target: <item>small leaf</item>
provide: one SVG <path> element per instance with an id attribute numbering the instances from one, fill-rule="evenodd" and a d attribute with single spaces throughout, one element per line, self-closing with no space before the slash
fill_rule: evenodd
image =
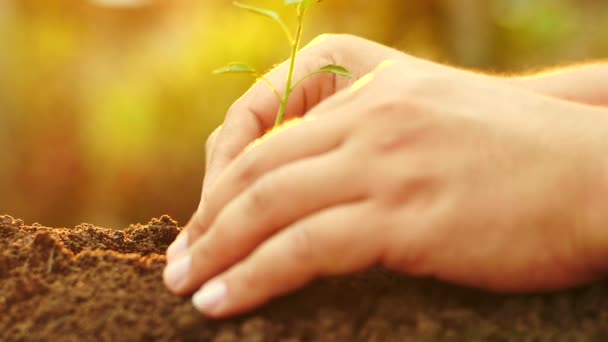
<path id="1" fill-rule="evenodd" d="M 230 63 L 230 64 L 224 67 L 214 70 L 212 73 L 217 75 L 222 74 L 232 73 L 236 73 L 257 74 L 257 71 L 249 65 L 241 63 Z"/>
<path id="2" fill-rule="evenodd" d="M 282 20 L 280 16 L 277 12 L 270 10 L 256 7 L 240 3 L 235 1 L 236 2 L 233 2 L 234 5 L 240 8 L 251 12 L 271 19 L 276 21 L 282 24 Z"/>
<path id="3" fill-rule="evenodd" d="M 304 9 L 306 9 L 310 7 L 316 3 L 321 2 L 321 0 L 284 0 L 284 4 L 288 6 L 293 5 L 302 5 Z"/>
<path id="4" fill-rule="evenodd" d="M 236 1 L 232 3 L 238 7 L 253 13 L 270 19 L 274 21 L 280 25 L 286 36 L 290 44 L 292 44 L 294 40 L 291 33 L 289 29 L 278 13 L 274 11 L 243 4 Z"/>
<path id="5" fill-rule="evenodd" d="M 318 72 L 328 73 L 332 73 L 339 76 L 350 78 L 354 77 L 352 73 L 348 70 L 342 66 L 336 65 L 330 64 L 332 65 L 327 65 L 318 70 L 320 71 Z"/>
<path id="6" fill-rule="evenodd" d="M 353 78 L 354 76 L 352 73 L 342 66 L 330 64 L 308 74 L 301 79 L 292 86 L 292 91 L 308 79 L 317 75 L 325 73 L 331 73 L 340 76 L 348 78 Z"/>

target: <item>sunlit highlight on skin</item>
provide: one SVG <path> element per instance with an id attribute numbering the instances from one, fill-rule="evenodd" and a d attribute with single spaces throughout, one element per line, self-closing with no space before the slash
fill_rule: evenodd
<path id="1" fill-rule="evenodd" d="M 275 127 L 270 130 L 263 136 L 257 139 L 251 143 L 245 148 L 244 153 L 245 154 L 267 139 L 285 130 L 297 125 L 301 123 L 305 118 L 298 117 L 285 122 L 280 126 Z"/>
<path id="2" fill-rule="evenodd" d="M 368 74 L 362 77 L 353 84 L 350 89 L 351 92 L 356 92 L 360 90 L 373 81 L 373 80 L 378 73 L 387 67 L 393 64 L 395 62 L 392 60 L 387 60 L 382 62 L 381 62 L 375 70 Z"/>

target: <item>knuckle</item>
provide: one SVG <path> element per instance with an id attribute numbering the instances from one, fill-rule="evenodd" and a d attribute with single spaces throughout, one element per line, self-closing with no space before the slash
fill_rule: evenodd
<path id="1" fill-rule="evenodd" d="M 296 262 L 309 263 L 312 261 L 314 261 L 315 255 L 313 240 L 310 230 L 305 227 L 298 227 L 293 230 L 290 236 L 290 251 L 292 255 Z"/>
<path id="2" fill-rule="evenodd" d="M 213 248 L 213 244 L 207 243 L 207 239 L 200 239 L 194 246 L 192 253 L 194 259 L 200 260 L 204 260 L 206 263 L 210 261 L 215 260 L 217 253 L 214 253 Z"/>
<path id="3" fill-rule="evenodd" d="M 188 226 L 189 235 L 190 234 L 196 237 L 200 236 L 205 230 L 205 220 L 204 216 L 199 209 L 194 215 L 191 220 L 191 221 Z"/>
<path id="4" fill-rule="evenodd" d="M 380 118 L 380 120 L 386 119 L 384 134 L 378 134 L 373 137 L 370 147 L 375 152 L 377 152 L 380 157 L 397 152 L 401 152 L 405 150 L 411 150 L 410 154 L 407 157 L 413 165 L 428 164 L 427 156 L 421 154 L 417 151 L 412 150 L 424 144 L 437 135 L 435 126 L 432 121 L 433 119 L 431 115 L 419 115 L 420 110 L 404 108 L 405 113 L 398 113 L 398 117 L 391 117 L 391 114 L 384 118 Z M 391 124 L 398 120 L 403 120 L 404 115 L 410 123 L 398 129 L 391 129 Z"/>
<path id="5" fill-rule="evenodd" d="M 272 181 L 266 178 L 260 180 L 252 187 L 247 196 L 248 200 L 248 206 L 252 212 L 257 213 L 261 215 L 266 210 L 272 209 L 272 198 L 275 187 Z"/>
<path id="6" fill-rule="evenodd" d="M 423 139 L 425 135 L 429 133 L 432 128 L 432 118 L 428 109 L 401 97 L 394 95 L 379 95 L 360 112 L 360 117 L 353 133 L 360 136 L 362 146 L 365 150 L 377 152 L 392 152 L 406 146 L 411 145 Z M 375 154 L 376 157 L 380 157 L 385 154 Z M 369 125 L 370 120 L 376 123 L 373 125 Z M 401 122 L 404 124 L 395 125 Z"/>
<path id="7" fill-rule="evenodd" d="M 266 291 L 268 287 L 264 277 L 260 277 L 260 273 L 264 273 L 262 269 L 258 265 L 248 262 L 246 262 L 239 267 L 234 278 L 238 279 L 238 286 L 248 293 L 251 294 L 261 295 Z"/>
<path id="8" fill-rule="evenodd" d="M 216 140 L 219 133 L 220 127 L 218 127 L 210 134 L 206 141 L 206 149 L 208 153 L 212 151 L 211 150 L 213 147 L 215 140 Z"/>
<path id="9" fill-rule="evenodd" d="M 423 72 L 419 73 L 414 73 L 408 82 L 404 82 L 403 92 L 411 99 L 430 99 L 446 96 L 453 92 L 457 87 L 455 83 L 455 79 L 438 73 L 428 72 Z"/>
<path id="10" fill-rule="evenodd" d="M 218 126 L 218 127 L 214 129 L 212 133 L 210 134 L 208 139 L 207 142 L 211 142 L 216 139 L 222 127 L 223 126 Z"/>
<path id="11" fill-rule="evenodd" d="M 227 220 L 225 211 L 222 211 L 216 218 L 213 223 L 213 224 L 210 228 L 208 233 L 205 237 L 210 243 L 212 245 L 218 245 L 223 244 L 229 242 L 231 237 L 230 234 L 230 229 L 227 229 L 228 225 L 224 224 L 229 220 Z"/>
<path id="12" fill-rule="evenodd" d="M 226 117 L 225 121 L 229 121 L 235 114 L 239 112 L 239 108 L 241 107 L 240 101 L 242 101 L 240 99 L 235 102 L 231 104 L 226 113 Z"/>
<path id="13" fill-rule="evenodd" d="M 205 257 L 208 257 L 209 252 L 218 250 L 222 250 L 222 253 L 215 253 L 215 259 L 232 260 L 239 257 L 240 253 L 240 249 L 236 248 L 226 248 L 226 246 L 234 245 L 239 243 L 238 234 L 237 229 L 232 225 L 230 225 L 228 220 L 224 214 L 220 214 L 214 222 L 213 226 L 204 238 L 204 243 L 211 247 L 205 247 Z"/>
<path id="14" fill-rule="evenodd" d="M 244 115 L 245 115 L 251 111 L 248 104 L 248 98 L 249 97 L 245 96 L 251 92 L 249 92 L 231 104 L 226 113 L 225 119 L 223 124 L 219 128 L 223 130 L 225 128 L 230 129 L 234 129 L 235 123 L 237 123 L 241 120 L 238 119 Z M 252 87 L 256 87 L 255 86 L 261 83 L 257 83 Z"/>
<path id="15" fill-rule="evenodd" d="M 306 48 L 313 47 L 319 51 L 323 54 L 329 56 L 332 61 L 336 59 L 336 54 L 342 54 L 351 49 L 357 38 L 355 36 L 346 34 L 326 33 L 319 35 L 310 42 Z M 308 48 L 303 51 L 309 50 Z"/>
<path id="16" fill-rule="evenodd" d="M 391 181 L 387 181 L 384 185 L 385 190 L 382 199 L 387 206 L 393 208 L 401 208 L 405 205 L 412 207 L 420 208 L 421 213 L 425 210 L 423 209 L 432 204 L 438 195 L 440 186 L 438 182 L 431 177 L 396 177 Z"/>
<path id="17" fill-rule="evenodd" d="M 331 35 L 323 34 L 312 40 L 301 52 L 301 57 L 305 57 L 307 59 L 312 63 L 309 63 L 311 70 L 307 71 L 314 71 L 313 68 L 315 69 L 322 66 L 330 64 L 336 64 L 335 56 L 334 55 L 336 48 L 334 41 L 335 37 L 334 39 Z"/>
<path id="18" fill-rule="evenodd" d="M 390 92 L 379 96 L 377 101 L 373 102 L 369 111 L 368 112 L 372 115 L 379 116 L 382 118 L 384 117 L 390 120 L 394 120 L 396 115 L 402 115 L 406 112 L 412 111 L 413 105 L 404 99 L 404 97 L 396 93 Z"/>
<path id="19" fill-rule="evenodd" d="M 260 163 L 260 159 L 256 157 L 256 154 L 253 150 L 241 156 L 238 163 L 237 179 L 240 183 L 244 184 L 248 184 L 256 180 L 262 172 L 262 167 Z"/>

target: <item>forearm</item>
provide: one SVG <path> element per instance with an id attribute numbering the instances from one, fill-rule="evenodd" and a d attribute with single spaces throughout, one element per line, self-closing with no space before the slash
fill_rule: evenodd
<path id="1" fill-rule="evenodd" d="M 602 63 L 568 68 L 530 76 L 518 77 L 510 79 L 519 85 L 541 93 L 576 102 L 592 105 L 608 107 L 608 63 Z"/>

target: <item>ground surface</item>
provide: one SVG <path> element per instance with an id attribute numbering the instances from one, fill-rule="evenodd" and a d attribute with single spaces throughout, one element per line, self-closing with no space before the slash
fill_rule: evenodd
<path id="1" fill-rule="evenodd" d="M 584 288 L 551 295 L 501 296 L 450 286 L 427 280 L 414 280 L 379 270 L 349 277 L 321 281 L 291 296 L 279 300 L 258 312 L 231 321 L 211 321 L 203 318 L 193 310 L 189 300 L 173 296 L 162 285 L 161 274 L 165 261 L 163 252 L 179 231 L 177 224 L 167 217 L 118 231 L 82 225 L 72 229 L 52 229 L 38 225 L 28 226 L 8 216 L 0 216 L 0 341 L 88 341 L 95 340 L 118 341 L 160 340 L 173 341 L 516 341 L 605 341 L 608 336 L 608 283 L 600 283 Z"/>

